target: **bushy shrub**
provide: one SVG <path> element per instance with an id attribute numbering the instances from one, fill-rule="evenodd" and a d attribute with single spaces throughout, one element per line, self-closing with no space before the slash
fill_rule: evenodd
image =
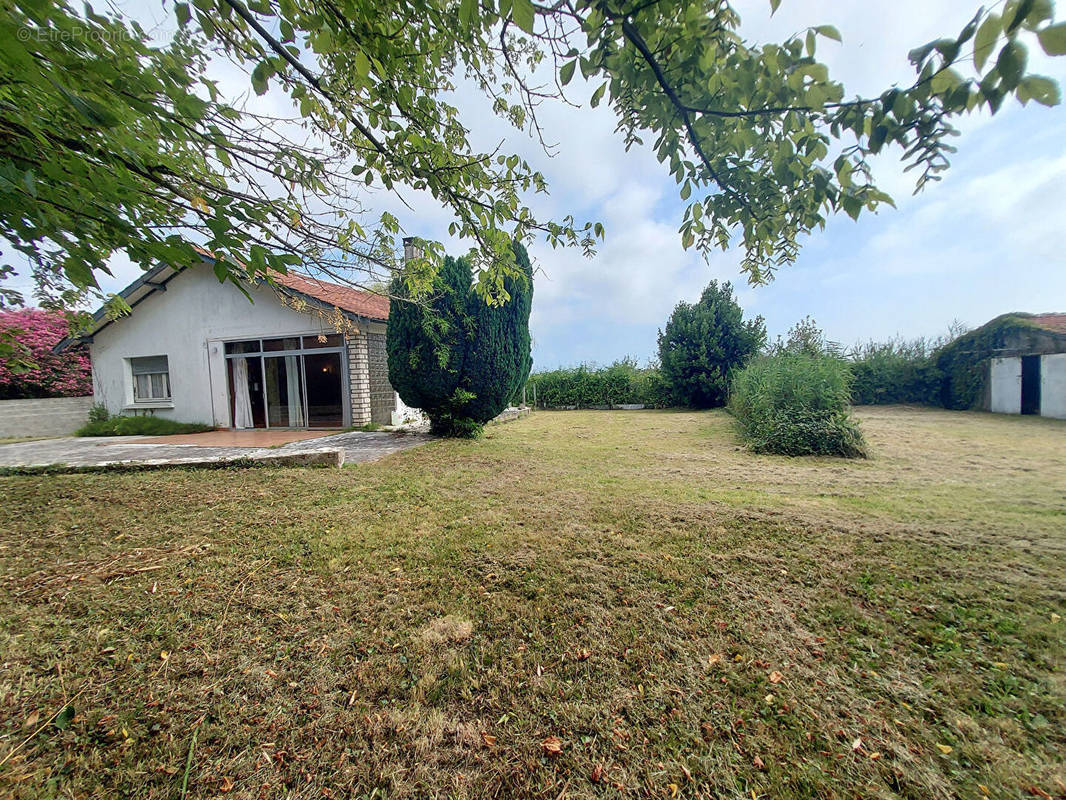
<path id="1" fill-rule="evenodd" d="M 110 413 L 107 409 L 105 405 L 97 403 L 92 405 L 88 413 L 88 421 L 91 423 L 100 423 L 108 421 L 111 417 Z"/>
<path id="2" fill-rule="evenodd" d="M 511 298 L 501 306 L 491 306 L 473 290 L 473 269 L 468 259 L 446 257 L 427 298 L 414 298 L 410 301 L 394 300 L 390 305 L 387 338 L 389 380 L 406 405 L 422 410 L 430 419 L 433 432 L 449 436 L 471 437 L 480 434 L 483 424 L 501 413 L 519 392 L 531 369 L 531 343 L 528 326 L 533 287 L 531 266 L 525 248 L 518 242 L 512 244 L 516 263 L 525 275 L 525 280 L 505 280 L 504 288 Z M 406 286 L 398 278 L 392 287 L 393 294 L 402 298 Z"/>
<path id="3" fill-rule="evenodd" d="M 651 407 L 665 407 L 671 405 L 669 390 L 659 370 L 655 366 L 639 367 L 634 360 L 627 358 L 605 367 L 589 365 L 538 372 L 530 376 L 526 394 L 527 402 L 533 402 L 534 384 L 537 406 L 547 408 L 607 406 L 629 404 L 641 404 Z"/>
<path id="4" fill-rule="evenodd" d="M 69 333 L 69 324 L 63 313 L 33 309 L 21 309 L 12 311 L 0 311 L 0 333 L 9 333 L 13 335 L 17 351 L 17 362 L 26 362 L 29 368 L 20 368 L 10 361 L 0 359 L 0 399 L 40 398 L 74 396 L 84 396 L 92 393 L 91 371 L 89 357 L 84 346 L 75 347 L 61 354 L 52 353 L 52 348 Z"/>
<path id="5" fill-rule="evenodd" d="M 99 414 L 76 432 L 76 436 L 121 436 L 144 435 L 159 436 L 197 433 L 214 430 L 213 426 L 197 423 L 184 423 L 150 415 L 140 416 L 109 416 L 101 419 Z"/>
<path id="6" fill-rule="evenodd" d="M 662 374 L 674 398 L 680 404 L 696 408 L 718 407 L 726 403 L 731 375 L 759 352 L 766 340 L 766 331 L 762 316 L 744 322 L 742 310 L 734 299 L 731 284 L 712 281 L 703 292 L 697 304 L 679 303 L 658 338 L 659 356 Z"/>
<path id="7" fill-rule="evenodd" d="M 850 354 L 852 377 L 852 403 L 858 405 L 908 403 L 932 405 L 939 405 L 943 375 L 934 362 L 934 344 L 922 339 L 910 340 L 895 339 L 879 343 L 871 341 L 852 350 Z"/>
<path id="8" fill-rule="evenodd" d="M 783 353 L 756 359 L 734 376 L 729 407 L 753 451 L 789 455 L 835 455 L 847 457 L 862 457 L 867 454 L 862 434 L 847 412 L 851 391 L 849 366 L 842 360 L 830 355 L 812 355 L 801 353 Z"/>

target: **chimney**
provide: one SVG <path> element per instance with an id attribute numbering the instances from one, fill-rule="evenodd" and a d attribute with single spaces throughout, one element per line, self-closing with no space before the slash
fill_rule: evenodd
<path id="1" fill-rule="evenodd" d="M 423 248 L 417 246 L 415 237 L 404 237 L 403 241 L 404 253 L 404 262 L 407 263 L 415 259 L 421 258 L 425 255 Z"/>

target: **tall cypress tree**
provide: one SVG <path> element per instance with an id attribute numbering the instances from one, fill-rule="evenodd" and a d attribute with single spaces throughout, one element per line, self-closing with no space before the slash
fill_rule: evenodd
<path id="1" fill-rule="evenodd" d="M 394 281 L 391 292 L 395 299 L 391 302 L 387 330 L 387 352 L 390 383 L 406 404 L 421 409 L 431 417 L 454 395 L 463 376 L 462 370 L 470 324 L 466 308 L 472 285 L 471 267 L 465 259 L 446 257 L 428 296 L 417 300 L 404 300 L 404 288 L 399 280 Z"/>
<path id="2" fill-rule="evenodd" d="M 530 333 L 528 325 L 532 299 L 532 271 L 527 253 L 521 243 L 513 242 L 514 255 L 523 279 L 508 279 L 504 286 L 511 298 L 501 306 L 490 306 L 472 290 L 473 275 L 468 260 L 446 258 L 430 299 L 422 303 L 395 301 L 391 304 L 387 338 L 390 381 L 406 404 L 422 409 L 430 418 L 433 431 L 444 435 L 476 436 L 483 425 L 507 407 L 524 383 L 532 366 Z"/>
<path id="3" fill-rule="evenodd" d="M 508 406 L 528 376 L 532 364 L 529 325 L 532 297 L 532 272 L 527 252 L 521 243 L 514 242 L 512 247 L 524 280 L 507 280 L 504 286 L 511 298 L 502 306 L 490 306 L 474 293 L 470 295 L 470 315 L 473 333 L 469 343 L 461 387 L 474 396 L 465 404 L 464 411 L 472 419 L 484 422 L 492 419 Z"/>

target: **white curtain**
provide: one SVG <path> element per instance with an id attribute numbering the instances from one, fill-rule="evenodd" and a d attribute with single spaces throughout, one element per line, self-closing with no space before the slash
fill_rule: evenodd
<path id="1" fill-rule="evenodd" d="M 300 361 L 298 356 L 285 356 L 285 361 L 287 381 L 287 400 L 289 419 L 288 426 L 294 428 L 299 428 L 305 425 L 302 399 Z"/>
<path id="2" fill-rule="evenodd" d="M 252 413 L 250 400 L 247 359 L 243 358 L 232 359 L 233 369 L 234 397 L 234 427 L 239 429 L 253 427 Z"/>

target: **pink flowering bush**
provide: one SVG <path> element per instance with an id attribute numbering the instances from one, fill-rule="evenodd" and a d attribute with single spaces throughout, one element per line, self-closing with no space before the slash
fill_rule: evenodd
<path id="1" fill-rule="evenodd" d="M 0 334 L 12 332 L 21 352 L 16 352 L 16 357 L 22 361 L 31 362 L 35 366 L 22 372 L 9 361 L 0 358 L 0 399 L 59 397 L 64 396 L 84 396 L 92 393 L 90 361 L 85 346 L 78 346 L 59 354 L 52 353 L 52 347 L 67 335 L 69 330 L 68 322 L 62 313 L 31 309 L 9 311 L 0 311 Z"/>

